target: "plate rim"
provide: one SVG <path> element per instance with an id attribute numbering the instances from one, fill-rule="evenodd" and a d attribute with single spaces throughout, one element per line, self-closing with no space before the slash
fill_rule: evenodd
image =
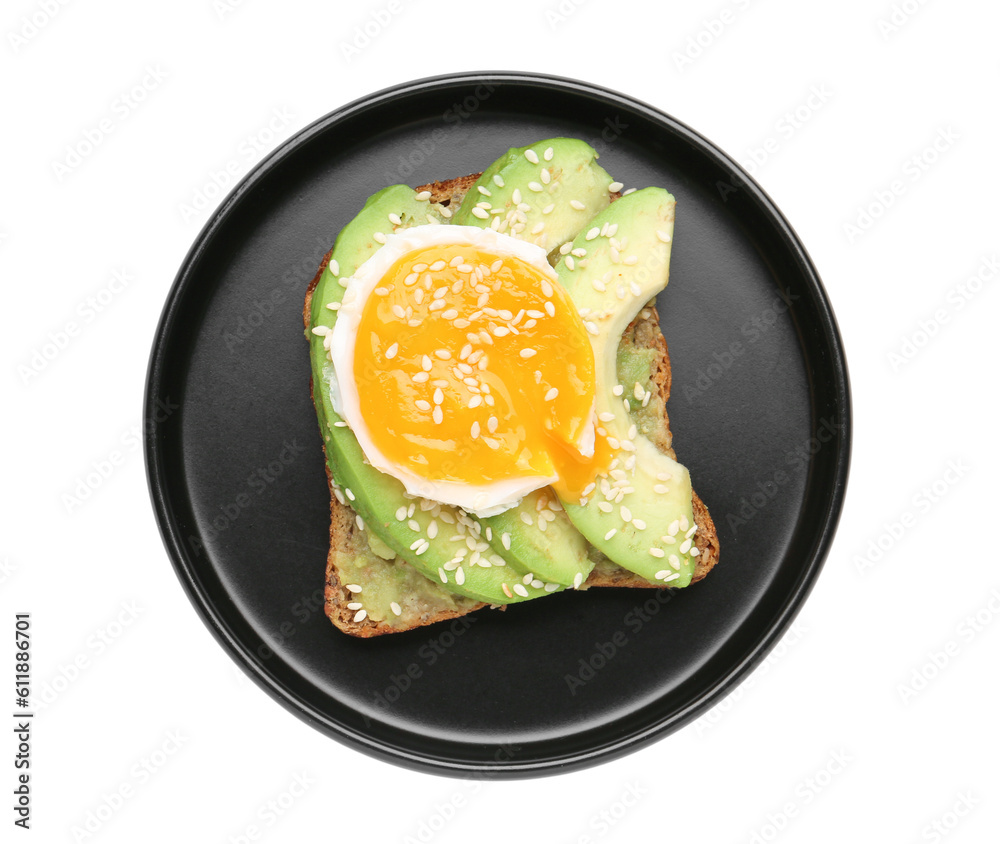
<path id="1" fill-rule="evenodd" d="M 422 772 L 469 778 L 513 779 L 565 773 L 615 759 L 646 746 L 686 726 L 725 697 L 763 661 L 794 621 L 817 581 L 830 550 L 845 502 L 852 447 L 852 404 L 846 352 L 827 291 L 805 247 L 778 206 L 743 167 L 709 139 L 671 115 L 627 94 L 579 79 L 529 71 L 495 70 L 438 74 L 391 85 L 355 99 L 307 124 L 262 158 L 223 199 L 195 237 L 179 267 L 164 302 L 152 340 L 144 385 L 143 420 L 155 419 L 164 370 L 166 338 L 172 333 L 175 316 L 195 266 L 231 209 L 289 155 L 315 135 L 345 120 L 382 107 L 395 100 L 443 88 L 492 83 L 535 87 L 598 98 L 607 103 L 625 107 L 681 136 L 741 180 L 740 189 L 750 191 L 757 205 L 762 207 L 814 295 L 816 324 L 821 327 L 823 344 L 832 354 L 831 365 L 836 379 L 832 387 L 841 421 L 833 472 L 833 484 L 822 509 L 823 521 L 815 526 L 811 555 L 802 561 L 799 577 L 785 597 L 764 634 L 746 648 L 746 656 L 736 662 L 699 697 L 655 723 L 610 741 L 562 756 L 492 764 L 483 764 L 438 758 L 368 736 L 345 725 L 302 700 L 296 692 L 265 671 L 261 660 L 229 630 L 213 599 L 204 590 L 183 540 L 169 496 L 154 424 L 144 424 L 143 451 L 148 490 L 160 535 L 179 581 L 204 624 L 240 668 L 282 706 L 325 735 L 376 758 Z"/>

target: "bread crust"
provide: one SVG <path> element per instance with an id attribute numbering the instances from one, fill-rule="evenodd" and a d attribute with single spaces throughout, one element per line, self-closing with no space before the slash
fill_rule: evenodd
<path id="1" fill-rule="evenodd" d="M 482 601 L 457 610 L 445 608 L 425 613 L 408 625 L 394 626 L 367 617 L 359 622 L 354 620 L 356 613 L 346 607 L 353 599 L 340 577 L 336 562 L 337 552 L 367 542 L 363 531 L 358 530 L 352 509 L 338 500 L 328 462 L 324 459 L 330 497 L 330 548 L 327 559 L 324 595 L 325 612 L 335 626 L 349 635 L 364 638 L 399 632 L 458 617 L 487 606 Z M 676 460 L 666 407 L 671 388 L 671 371 L 668 347 L 659 326 L 659 317 L 655 306 L 644 309 L 626 331 L 634 333 L 636 344 L 655 351 L 651 377 L 658 406 L 663 408 L 663 422 L 654 441 L 659 448 Z M 695 535 L 695 544 L 700 553 L 691 583 L 702 580 L 719 561 L 720 547 L 715 525 L 704 502 L 694 491 L 692 497 L 694 519 L 699 528 Z M 430 202 L 457 206 L 482 173 L 417 186 L 416 191 L 430 191 Z M 582 587 L 663 588 L 619 567 L 592 571 Z M 332 255 L 332 249 L 324 255 L 317 272 L 307 288 L 303 310 L 303 320 L 307 338 L 311 319 L 312 297 Z M 310 397 L 315 387 L 310 376 Z M 322 447 L 326 458 L 325 440 Z"/>

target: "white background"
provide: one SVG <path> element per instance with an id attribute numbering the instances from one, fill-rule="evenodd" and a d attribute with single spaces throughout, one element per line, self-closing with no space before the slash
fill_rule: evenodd
<path id="1" fill-rule="evenodd" d="M 1000 827 L 996 678 L 1000 646 L 1000 576 L 996 572 L 996 377 L 998 217 L 998 6 L 986 1 L 806 4 L 791 0 L 555 3 L 398 0 L 381 31 L 349 58 L 343 49 L 387 2 L 67 2 L 11 0 L 0 13 L 2 100 L 0 270 L 9 299 L 2 318 L 5 453 L 0 588 L 4 673 L 0 712 L 12 704 L 12 613 L 32 611 L 35 690 L 63 689 L 35 720 L 32 836 L 41 841 L 240 841 L 254 823 L 262 840 L 507 841 L 531 827 L 530 841 L 631 840 L 646 834 L 672 841 L 984 841 Z M 789 217 L 819 268 L 839 318 L 850 360 L 856 425 L 850 493 L 835 543 L 819 583 L 785 642 L 751 679 L 702 720 L 645 750 L 583 772 L 535 781 L 477 784 L 413 773 L 370 759 L 316 734 L 256 688 L 224 654 L 190 607 L 163 549 L 149 505 L 136 427 L 151 337 L 173 276 L 209 211 L 185 219 L 181 208 L 229 161 L 243 175 L 268 149 L 334 108 L 390 84 L 438 73 L 501 68 L 549 72 L 595 82 L 647 101 L 694 127 L 746 165 Z M 79 481 L 116 451 L 121 460 L 85 503 L 66 503 Z M 0 757 L 1 823 L 12 828 L 13 741 Z M 111 127 L 95 150 L 65 172 L 55 166 L 104 121 Z M 90 839 L 82 825 L 125 785 L 132 791 Z M 72 320 L 80 329 L 44 367 L 34 357 Z M 269 124 L 277 108 L 288 122 L 251 157 L 240 151 Z M 120 98 L 139 84 L 148 90 L 133 110 Z M 85 666 L 71 682 L 58 681 L 81 657 Z M 105 290 L 100 312 L 87 302 Z"/>

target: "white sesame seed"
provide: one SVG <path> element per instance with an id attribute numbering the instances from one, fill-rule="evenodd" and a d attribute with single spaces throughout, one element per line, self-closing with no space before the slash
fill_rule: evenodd
<path id="1" fill-rule="evenodd" d="M 521 359 L 529 359 L 537 354 L 536 350 L 529 348 L 524 348 L 519 352 Z"/>
<path id="2" fill-rule="evenodd" d="M 524 524 L 528 526 L 532 526 L 534 522 L 533 518 L 527 513 L 522 511 L 519 515 L 521 520 Z"/>
<path id="3" fill-rule="evenodd" d="M 624 186 L 622 182 L 617 181 L 613 181 L 608 187 L 610 192 L 617 192 L 621 190 Z"/>
<path id="4" fill-rule="evenodd" d="M 490 433 L 495 433 L 497 429 L 499 424 L 499 419 L 495 416 L 490 416 L 487 423 L 487 428 Z"/>
<path id="5" fill-rule="evenodd" d="M 393 613 L 397 616 L 401 615 L 402 611 L 401 606 L 396 602 L 394 601 L 390 603 L 390 608 Z"/>
<path id="6" fill-rule="evenodd" d="M 354 615 L 353 620 L 355 623 L 359 623 L 365 620 L 367 616 L 367 612 L 365 609 L 361 609 Z"/>
<path id="7" fill-rule="evenodd" d="M 415 406 L 419 409 L 426 412 L 432 409 L 430 403 L 423 399 L 419 399 L 415 401 Z"/>
<path id="8" fill-rule="evenodd" d="M 662 484 L 658 484 L 654 486 L 654 492 L 658 494 L 666 494 L 669 492 L 669 488 Z"/>
<path id="9" fill-rule="evenodd" d="M 531 181 L 528 185 L 529 189 L 534 192 L 541 192 L 543 189 L 543 185 L 536 181 Z"/>
<path id="10" fill-rule="evenodd" d="M 421 201 L 429 200 L 431 196 L 431 192 L 426 190 L 420 192 L 415 195 L 414 199 Z"/>
<path id="11" fill-rule="evenodd" d="M 443 402 L 443 392 L 441 388 L 436 388 L 433 394 L 433 400 L 434 404 L 439 405 Z"/>
<path id="12" fill-rule="evenodd" d="M 611 504 L 607 502 L 599 502 L 597 506 L 602 512 L 607 513 L 612 512 L 613 508 Z"/>
<path id="13" fill-rule="evenodd" d="M 555 307 L 554 303 L 550 301 L 546 301 L 544 305 L 545 310 L 547 314 L 551 317 L 555 317 Z"/>
<path id="14" fill-rule="evenodd" d="M 639 530 L 646 530 L 646 522 L 638 518 L 635 518 L 631 521 L 634 527 Z"/>
<path id="15" fill-rule="evenodd" d="M 494 174 L 492 178 L 493 181 L 496 186 L 502 188 L 505 186 L 505 182 L 500 174 Z"/>
<path id="16" fill-rule="evenodd" d="M 351 584 L 346 584 L 345 589 L 354 594 L 359 594 L 363 591 L 361 585 Z"/>
<path id="17" fill-rule="evenodd" d="M 585 204 L 578 200 L 574 199 L 569 202 L 570 206 L 576 210 L 585 210 L 586 208 Z"/>
<path id="18" fill-rule="evenodd" d="M 546 401 L 552 401 L 558 396 L 559 392 L 557 388 L 553 387 L 546 392 L 544 399 Z"/>
<path id="19" fill-rule="evenodd" d="M 531 149 L 527 149 L 524 154 L 524 156 L 530 163 L 535 164 L 539 164 L 539 159 L 537 153 Z"/>
<path id="20" fill-rule="evenodd" d="M 435 424 L 441 424 L 443 420 L 443 412 L 439 404 L 434 407 L 432 418 Z"/>
<path id="21" fill-rule="evenodd" d="M 386 235 L 381 232 L 375 232 L 372 236 L 374 240 L 381 244 L 386 244 Z"/>
<path id="22" fill-rule="evenodd" d="M 358 529 L 364 531 L 365 525 L 363 519 L 360 515 L 356 515 L 355 519 Z"/>
<path id="23" fill-rule="evenodd" d="M 679 520 L 674 520 L 669 526 L 667 531 L 668 535 L 672 536 L 676 536 L 680 528 Z"/>
<path id="24" fill-rule="evenodd" d="M 489 219 L 489 213 L 483 209 L 479 207 L 474 207 L 471 213 L 476 217 L 480 219 Z"/>
<path id="25" fill-rule="evenodd" d="M 656 547 L 650 547 L 649 552 L 651 556 L 658 558 L 662 558 L 665 556 L 665 552 L 661 549 Z M 656 577 L 658 578 L 662 575 L 658 574 L 657 573 Z"/>
<path id="26" fill-rule="evenodd" d="M 567 255 L 565 259 L 565 264 L 568 269 L 572 271 L 575 270 L 575 260 L 571 255 Z"/>
<path id="27" fill-rule="evenodd" d="M 624 522 L 628 523 L 632 521 L 632 514 L 628 507 L 622 506 L 620 509 L 620 514 Z"/>
<path id="28" fill-rule="evenodd" d="M 363 606 L 362 602 L 352 601 L 347 604 L 347 608 L 350 610 L 357 610 L 362 608 Z"/>
<path id="29" fill-rule="evenodd" d="M 527 598 L 529 595 L 527 588 L 523 584 L 519 583 L 513 586 L 513 591 L 518 595 L 522 597 Z"/>
<path id="30" fill-rule="evenodd" d="M 551 203 L 542 209 L 542 214 L 547 215 L 551 213 L 555 208 L 555 204 Z"/>
<path id="31" fill-rule="evenodd" d="M 531 230 L 531 234 L 534 235 L 540 234 L 545 228 L 544 222 L 538 222 Z"/>
<path id="32" fill-rule="evenodd" d="M 421 545 L 416 549 L 415 554 L 419 556 L 426 552 L 430 548 L 430 543 L 425 540 L 423 540 Z"/>
<path id="33" fill-rule="evenodd" d="M 691 539 L 685 539 L 681 544 L 678 549 L 679 553 L 685 554 L 690 550 L 693 543 Z"/>
<path id="34" fill-rule="evenodd" d="M 671 239 L 670 235 L 665 232 L 661 230 L 656 230 L 656 236 L 661 242 L 666 243 L 670 243 Z"/>
<path id="35" fill-rule="evenodd" d="M 512 193 L 512 201 L 515 205 L 519 205 L 522 201 L 522 196 L 520 190 L 517 188 L 515 188 Z"/>
<path id="36" fill-rule="evenodd" d="M 319 325 L 312 328 L 312 333 L 318 336 L 325 336 L 331 332 L 331 329 L 327 326 Z"/>
<path id="37" fill-rule="evenodd" d="M 547 161 L 551 161 L 555 152 L 551 146 L 547 147 L 543 154 L 543 158 Z"/>
<path id="38" fill-rule="evenodd" d="M 484 186 L 478 185 L 477 189 L 479 193 L 485 196 L 492 196 L 491 192 Z"/>
<path id="39" fill-rule="evenodd" d="M 573 589 L 579 589 L 583 582 L 583 576 L 582 572 L 578 572 L 574 577 L 573 584 Z"/>
<path id="40" fill-rule="evenodd" d="M 398 343 L 394 343 L 386 349 L 385 354 L 385 358 L 388 360 L 395 358 L 398 352 Z"/>
<path id="41" fill-rule="evenodd" d="M 356 500 L 356 497 L 350 488 L 345 487 L 344 491 L 347 496 L 349 500 L 353 501 Z"/>

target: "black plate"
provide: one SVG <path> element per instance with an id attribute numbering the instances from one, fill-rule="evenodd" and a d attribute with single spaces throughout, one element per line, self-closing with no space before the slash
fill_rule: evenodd
<path id="1" fill-rule="evenodd" d="M 317 121 L 270 154 L 228 197 L 197 238 L 170 292 L 153 347 L 146 392 L 146 459 L 153 502 L 166 546 L 189 596 L 216 637 L 259 685 L 318 730 L 375 756 L 420 769 L 466 775 L 525 776 L 579 768 L 642 746 L 688 723 L 724 695 L 762 659 L 791 621 L 817 577 L 841 510 L 849 462 L 849 394 L 843 349 L 826 295 L 804 248 L 773 203 L 731 159 L 685 125 L 635 100 L 582 82 L 505 71 L 420 80 L 366 97 Z M 658 301 L 674 367 L 670 415 L 677 451 L 714 516 L 721 540 L 721 564 L 704 582 L 676 593 L 609 589 L 567 594 L 367 642 L 342 635 L 325 619 L 320 605 L 328 532 L 328 500 L 318 428 L 310 398 L 308 356 L 301 323 L 302 296 L 325 250 L 370 194 L 392 182 L 416 184 L 481 170 L 506 148 L 561 134 L 591 141 L 612 176 L 630 186 L 666 186 L 679 200 L 670 285 Z"/>

